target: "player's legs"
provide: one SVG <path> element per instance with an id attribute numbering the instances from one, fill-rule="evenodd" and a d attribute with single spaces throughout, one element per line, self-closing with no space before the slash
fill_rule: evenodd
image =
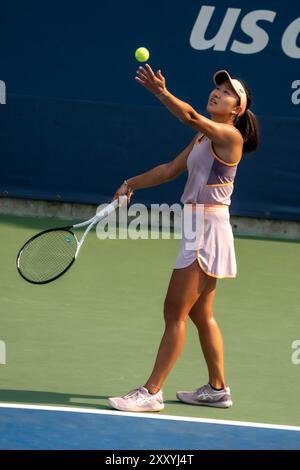
<path id="1" fill-rule="evenodd" d="M 160 389 L 175 363 L 181 352 L 185 342 L 186 334 L 186 321 L 189 315 L 190 310 L 200 297 L 205 288 L 208 276 L 200 269 L 196 259 L 191 265 L 185 268 L 178 269 L 174 269 L 170 281 L 164 304 L 164 310 L 165 330 L 161 341 L 153 370 L 144 387 L 152 393 L 157 393 Z"/>
<path id="2" fill-rule="evenodd" d="M 171 277 L 164 305 L 165 330 L 161 341 L 153 370 L 144 387 L 137 388 L 123 397 L 113 397 L 108 400 L 110 405 L 116 409 L 126 411 L 159 411 L 165 408 L 161 388 L 182 350 L 185 341 L 186 327 L 186 321 L 189 315 L 197 327 L 202 348 L 208 367 L 211 384 L 217 388 L 224 386 L 223 352 L 222 337 L 219 329 L 212 315 L 212 307 L 216 286 L 216 279 L 205 274 L 196 260 L 189 267 L 174 270 Z M 232 405 L 229 388 L 220 392 L 212 390 L 208 384 L 199 389 L 199 396 L 193 392 L 178 392 L 177 396 L 182 402 L 227 408 Z"/>
<path id="3" fill-rule="evenodd" d="M 219 327 L 213 316 L 213 305 L 216 289 L 217 279 L 206 275 L 206 282 L 200 296 L 196 302 L 192 307 L 190 311 L 190 317 L 197 328 L 202 349 L 208 367 L 209 381 L 212 386 L 219 389 L 225 387 L 224 368 L 223 345 L 222 335 Z"/>

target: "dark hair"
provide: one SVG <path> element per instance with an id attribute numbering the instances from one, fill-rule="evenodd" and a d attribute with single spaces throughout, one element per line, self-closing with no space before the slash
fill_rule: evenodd
<path id="1" fill-rule="evenodd" d="M 258 121 L 256 117 L 253 112 L 249 109 L 252 103 L 252 94 L 249 88 L 243 80 L 238 79 L 242 84 L 246 92 L 247 98 L 247 104 L 245 113 L 239 117 L 235 120 L 234 125 L 241 133 L 243 137 L 244 141 L 243 149 L 243 153 L 248 153 L 256 150 L 259 144 L 259 126 Z"/>

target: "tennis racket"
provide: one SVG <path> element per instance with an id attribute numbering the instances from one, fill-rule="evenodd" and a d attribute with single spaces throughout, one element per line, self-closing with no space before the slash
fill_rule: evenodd
<path id="1" fill-rule="evenodd" d="M 23 245 L 18 254 L 16 263 L 19 274 L 27 281 L 34 284 L 45 284 L 54 281 L 68 271 L 76 259 L 88 233 L 98 222 L 120 207 L 127 204 L 127 196 L 122 196 L 112 202 L 90 219 L 84 222 L 70 226 L 65 227 L 48 229 L 37 234 L 31 238 Z M 76 236 L 73 232 L 73 229 L 81 228 L 87 226 L 80 240 Z"/>

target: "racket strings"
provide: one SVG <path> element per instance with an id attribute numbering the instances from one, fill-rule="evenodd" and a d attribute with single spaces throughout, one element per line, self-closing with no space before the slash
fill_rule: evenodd
<path id="1" fill-rule="evenodd" d="M 30 240 L 23 248 L 20 253 L 18 261 L 18 267 L 22 275 L 28 280 L 35 283 L 44 283 L 57 277 L 65 271 L 72 263 L 74 259 L 77 247 L 77 241 L 75 235 L 70 231 L 63 229 L 58 229 L 45 232 Z"/>

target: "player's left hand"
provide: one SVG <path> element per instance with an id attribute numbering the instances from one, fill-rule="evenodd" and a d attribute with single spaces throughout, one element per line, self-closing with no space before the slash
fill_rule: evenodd
<path id="1" fill-rule="evenodd" d="M 155 74 L 149 64 L 146 64 L 145 67 L 140 66 L 136 73 L 137 75 L 135 78 L 137 82 L 144 86 L 147 90 L 156 95 L 158 95 L 166 91 L 165 79 L 159 69 Z"/>

